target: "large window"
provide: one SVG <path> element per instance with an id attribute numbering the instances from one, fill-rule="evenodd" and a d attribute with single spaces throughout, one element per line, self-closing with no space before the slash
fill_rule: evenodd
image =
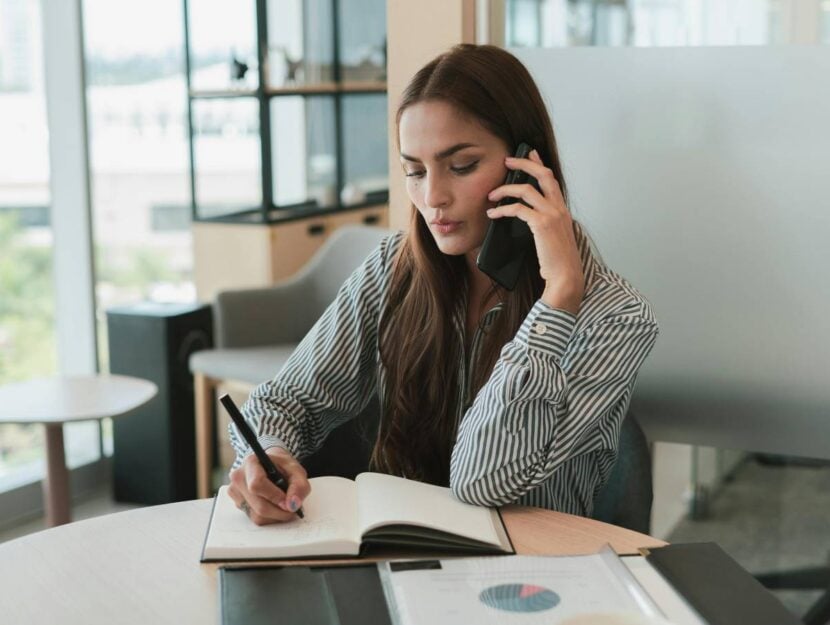
<path id="1" fill-rule="evenodd" d="M 830 43 L 830 3 L 824 0 L 705 0 L 694 2 L 686 0 L 505 0 L 505 44 L 512 47 L 599 46 L 702 46 Z"/>
<path id="2" fill-rule="evenodd" d="M 165 0 L 148 0 L 139 3 L 122 0 L 83 0 L 92 202 L 101 369 L 106 369 L 108 363 L 105 310 L 142 301 L 187 302 L 195 300 L 192 273 L 188 165 L 186 91 L 184 75 L 182 3 Z"/>
<path id="3" fill-rule="evenodd" d="M 165 0 L 146 0 L 139 3 L 122 0 L 83 0 L 83 7 L 94 248 L 99 360 L 102 371 L 109 368 L 106 310 L 115 306 L 128 306 L 141 301 L 168 302 L 189 302 L 195 300 L 192 271 L 187 133 L 186 88 L 184 75 L 182 3 Z M 112 452 L 110 419 L 103 422 L 105 454 Z"/>
<path id="4" fill-rule="evenodd" d="M 157 0 L 136 3 L 123 0 L 83 0 L 83 9 L 95 264 L 95 277 L 101 370 L 108 370 L 105 312 L 110 307 L 146 300 L 182 302 L 194 300 L 189 218 L 186 98 L 183 61 L 182 3 Z M 0 0 L 0 273 L 0 384 L 57 372 L 53 291 L 53 234 L 50 222 L 48 135 L 41 26 L 41 3 L 37 0 Z M 41 427 L 0 426 L 0 491 L 40 479 L 44 469 Z M 65 428 L 67 461 L 70 468 L 99 459 L 102 444 L 96 422 L 74 424 Z M 112 448 L 106 435 L 103 449 Z"/>
<path id="5" fill-rule="evenodd" d="M 39 3 L 32 0 L 0 0 L 0 384 L 53 373 L 56 367 L 52 278 L 52 231 L 50 225 L 48 136 L 42 66 L 42 44 Z M 0 425 L 0 492 L 43 476 L 44 451 L 41 429 L 36 426 Z"/>

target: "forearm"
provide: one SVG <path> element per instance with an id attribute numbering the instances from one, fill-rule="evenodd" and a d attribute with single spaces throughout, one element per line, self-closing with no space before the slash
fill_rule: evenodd
<path id="1" fill-rule="evenodd" d="M 387 277 L 386 246 L 383 242 L 341 288 L 335 300 L 317 321 L 275 377 L 257 387 L 242 408 L 243 415 L 253 424 L 263 447 L 281 445 L 297 458 L 304 457 L 319 449 L 329 432 L 341 423 L 359 413 L 369 401 L 376 388 L 377 327 L 382 289 Z M 248 450 L 231 427 L 231 441 L 237 451 L 237 463 Z"/>
<path id="2" fill-rule="evenodd" d="M 616 450 L 615 434 L 630 396 L 638 368 L 650 350 L 656 336 L 656 326 L 652 320 L 635 314 L 623 314 L 611 321 L 601 322 L 573 334 L 574 326 L 567 313 L 537 304 L 514 341 L 507 345 L 491 377 L 464 418 L 453 453 L 450 484 L 459 499 L 482 505 L 498 505 L 515 500 L 553 476 L 559 467 L 576 456 L 603 449 Z"/>
<path id="3" fill-rule="evenodd" d="M 565 281 L 559 284 L 547 283 L 543 293 L 540 299 L 550 307 L 554 309 L 565 311 L 575 316 L 578 314 L 584 293 L 584 289 L 580 283 L 576 281 Z"/>
<path id="4" fill-rule="evenodd" d="M 300 345 L 277 377 L 256 387 L 242 408 L 244 416 L 255 424 L 258 438 L 263 447 L 282 446 L 297 458 L 307 457 L 319 449 L 332 430 L 361 411 L 369 401 L 376 388 L 376 372 L 373 366 L 374 360 L 362 354 L 375 351 L 375 334 L 366 328 L 349 331 L 347 324 L 334 322 L 332 313 L 327 312 Z"/>
<path id="5" fill-rule="evenodd" d="M 560 365 L 574 328 L 575 318 L 565 311 L 552 309 L 541 301 L 535 305 L 517 334 L 516 338 L 505 346 L 489 380 L 479 392 L 474 403 L 463 419 L 453 453 L 451 465 L 451 486 L 459 499 L 482 505 L 499 505 L 516 499 L 543 479 L 539 475 L 557 433 L 558 418 L 567 392 L 567 379 Z"/>

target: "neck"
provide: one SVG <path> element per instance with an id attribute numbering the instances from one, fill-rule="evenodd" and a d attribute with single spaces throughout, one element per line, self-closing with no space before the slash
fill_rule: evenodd
<path id="1" fill-rule="evenodd" d="M 486 293 L 491 290 L 492 282 L 490 278 L 477 267 L 476 260 L 479 250 L 477 249 L 465 255 L 468 271 L 469 281 L 469 291 L 468 295 L 470 304 L 477 304 Z"/>

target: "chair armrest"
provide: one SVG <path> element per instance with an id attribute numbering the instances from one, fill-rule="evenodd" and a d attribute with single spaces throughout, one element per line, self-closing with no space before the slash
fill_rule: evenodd
<path id="1" fill-rule="evenodd" d="M 218 294 L 214 303 L 216 346 L 220 348 L 233 348 L 292 343 L 298 343 L 315 323 L 320 313 L 319 308 L 313 301 L 313 286 L 311 280 L 300 278 L 270 287 L 223 291 Z"/>

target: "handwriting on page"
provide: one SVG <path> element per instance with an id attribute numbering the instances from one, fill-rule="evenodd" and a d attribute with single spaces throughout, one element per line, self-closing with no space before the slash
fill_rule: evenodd
<path id="1" fill-rule="evenodd" d="M 337 521 L 336 517 L 331 515 L 327 515 L 311 519 L 305 519 L 294 521 L 289 524 L 292 529 L 292 537 L 299 542 L 311 542 L 330 537 L 338 531 L 342 529 L 342 524 Z"/>
<path id="2" fill-rule="evenodd" d="M 286 523 L 278 523 L 259 526 L 244 517 L 223 531 L 227 545 L 240 546 L 249 545 L 252 541 L 267 537 L 267 543 L 274 546 L 291 545 L 316 542 L 330 539 L 343 533 L 344 528 L 334 515 L 326 515 L 313 518 L 299 519 Z"/>

